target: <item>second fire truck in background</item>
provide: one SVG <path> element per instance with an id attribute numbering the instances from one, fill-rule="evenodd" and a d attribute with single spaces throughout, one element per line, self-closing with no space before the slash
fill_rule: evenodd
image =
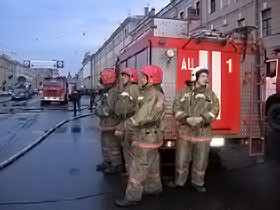
<path id="1" fill-rule="evenodd" d="M 42 106 L 43 106 L 48 103 L 55 102 L 57 102 L 61 104 L 66 104 L 68 101 L 68 93 L 69 95 L 68 89 L 68 85 L 66 77 L 46 77 L 43 82 L 43 87 L 42 92 L 40 97 L 41 105 Z"/>

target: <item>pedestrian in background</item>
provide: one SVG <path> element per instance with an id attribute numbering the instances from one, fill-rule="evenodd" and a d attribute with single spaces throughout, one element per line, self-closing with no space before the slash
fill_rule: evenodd
<path id="1" fill-rule="evenodd" d="M 76 116 L 77 112 L 77 107 L 79 112 L 81 115 L 81 104 L 80 99 L 81 101 L 81 95 L 78 91 L 75 85 L 72 92 L 70 95 L 70 100 L 72 101 L 74 108 L 74 116 Z"/>
<path id="2" fill-rule="evenodd" d="M 219 101 L 214 92 L 208 89 L 206 85 L 208 81 L 209 74 L 209 70 L 200 66 L 194 69 L 191 76 L 191 82 L 188 82 L 189 86 L 181 89 L 177 94 L 173 104 L 173 111 L 175 115 L 175 119 L 181 123 L 181 124 L 178 130 L 178 138 L 176 146 L 175 169 L 175 180 L 168 183 L 168 186 L 173 188 L 185 186 L 184 185 L 187 179 L 190 165 L 190 161 L 192 161 L 191 176 L 191 184 L 194 189 L 200 192 L 205 192 L 204 179 L 209 156 L 210 146 L 210 142 L 212 138 L 212 127 L 211 125 L 218 116 L 219 112 Z"/>

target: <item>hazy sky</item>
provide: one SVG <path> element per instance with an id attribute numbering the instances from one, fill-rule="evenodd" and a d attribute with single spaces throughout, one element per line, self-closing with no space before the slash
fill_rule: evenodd
<path id="1" fill-rule="evenodd" d="M 53 59 L 65 61 L 65 67 L 61 74 L 66 75 L 69 71 L 73 74 L 78 72 L 81 67 L 81 62 L 86 51 L 94 53 L 111 34 L 128 15 L 129 11 L 133 15 L 140 15 L 144 13 L 144 8 L 148 3 L 150 7 L 155 7 L 157 12 L 171 1 L 169 0 L 74 0 L 1 0 L 0 9 L 0 54 L 4 53 L 21 62 L 24 60 L 51 60 Z"/>

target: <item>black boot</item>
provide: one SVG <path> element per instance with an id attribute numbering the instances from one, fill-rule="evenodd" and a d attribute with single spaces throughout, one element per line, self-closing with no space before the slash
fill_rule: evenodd
<path id="1" fill-rule="evenodd" d="M 117 199 L 115 202 L 117 206 L 124 207 L 134 206 L 139 204 L 139 202 L 137 201 L 130 201 L 125 198 L 121 198 L 123 199 Z"/>
<path id="2" fill-rule="evenodd" d="M 192 184 L 193 189 L 194 189 L 199 192 L 206 192 L 206 188 L 203 186 L 197 186 L 199 185 Z"/>
<path id="3" fill-rule="evenodd" d="M 162 195 L 163 191 L 161 190 L 157 190 L 155 191 L 150 191 L 152 192 L 148 191 L 143 191 L 144 196 L 145 195 L 158 196 Z"/>
<path id="4" fill-rule="evenodd" d="M 99 171 L 103 171 L 107 169 L 109 166 L 110 168 L 110 164 L 107 162 L 102 162 L 101 164 L 97 164 L 96 166 L 96 170 Z"/>
<path id="5" fill-rule="evenodd" d="M 121 166 L 115 166 L 111 165 L 111 166 L 105 169 L 104 171 L 107 175 L 108 174 L 120 173 L 121 169 Z"/>
<path id="6" fill-rule="evenodd" d="M 169 181 L 166 185 L 170 188 L 182 188 L 184 187 L 177 184 L 173 181 Z"/>

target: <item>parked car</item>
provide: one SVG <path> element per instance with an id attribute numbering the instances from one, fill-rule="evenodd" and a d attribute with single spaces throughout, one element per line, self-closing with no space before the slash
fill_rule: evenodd
<path id="1" fill-rule="evenodd" d="M 10 94 L 10 92 L 8 91 L 0 91 L 0 97 L 9 96 Z"/>
<path id="2" fill-rule="evenodd" d="M 29 99 L 31 95 L 30 96 L 30 91 L 26 88 L 18 88 L 14 89 L 14 90 L 12 94 L 12 100 L 25 100 Z"/>

